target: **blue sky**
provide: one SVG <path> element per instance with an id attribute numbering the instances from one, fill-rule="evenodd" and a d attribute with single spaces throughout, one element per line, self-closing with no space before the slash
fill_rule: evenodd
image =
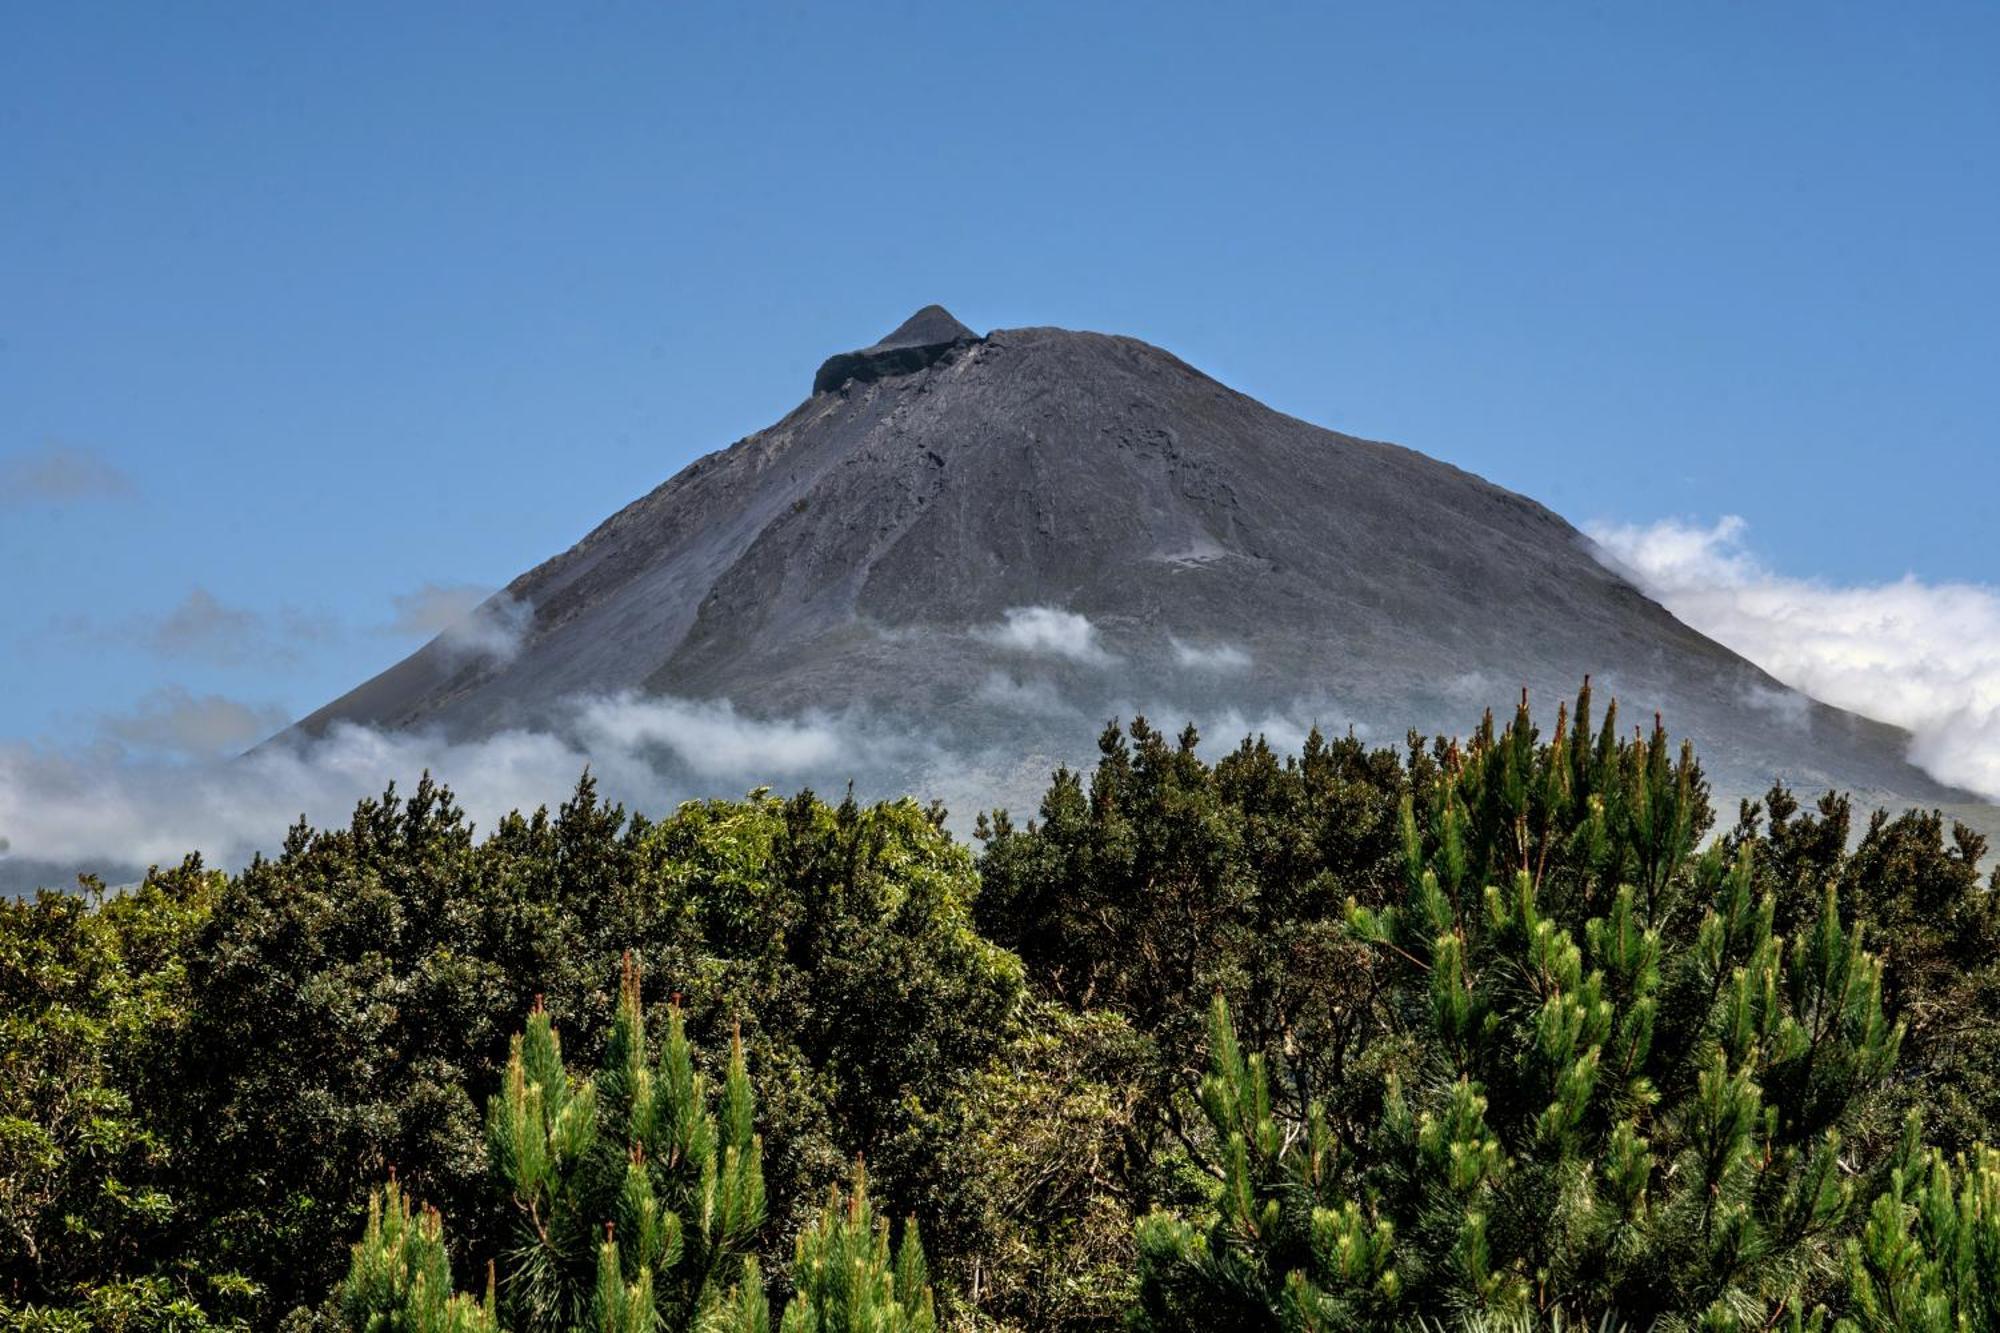
<path id="1" fill-rule="evenodd" d="M 273 719 L 311 709 L 419 644 L 428 590 L 503 584 L 698 456 L 770 423 L 804 396 L 817 363 L 939 300 L 977 329 L 1043 322 L 1137 334 L 1298 417 L 1419 448 L 1538 497 L 1578 523 L 1743 517 L 1762 566 L 1832 583 L 2000 581 L 1989 516 L 2000 481 L 2000 9 L 1990 5 L 1342 6 L 1016 5 L 78 5 L 9 6 L 0 42 L 0 737 L 71 747 L 146 737 L 145 719 L 210 697 Z"/>

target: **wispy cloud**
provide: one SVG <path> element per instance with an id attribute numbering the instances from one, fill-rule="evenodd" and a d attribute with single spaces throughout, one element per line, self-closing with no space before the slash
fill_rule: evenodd
<path id="1" fill-rule="evenodd" d="M 448 584 L 428 582 L 411 592 L 393 595 L 394 616 L 385 629 L 387 633 L 407 637 L 429 638 L 465 620 L 495 591 L 487 586 L 463 583 Z"/>
<path id="2" fill-rule="evenodd" d="M 131 712 L 107 716 L 98 723 L 102 734 L 117 742 L 171 757 L 208 757 L 239 752 L 275 733 L 290 720 L 286 711 L 274 705 L 251 705 L 215 694 L 195 695 L 180 685 L 169 685 L 147 694 Z"/>
<path id="3" fill-rule="evenodd" d="M 1598 524 L 1588 528 L 1606 562 L 1626 572 L 1684 621 L 1747 657 L 1784 683 L 1827 703 L 1904 727 L 1915 735 L 1910 759 L 1940 779 L 2000 799 L 2000 590 L 1970 583 L 1929 583 L 1910 576 L 1888 582 L 1845 586 L 1782 575 L 1769 569 L 1748 549 L 1744 519 L 1729 515 L 1711 525 L 1669 520 L 1643 526 Z"/>
<path id="4" fill-rule="evenodd" d="M 95 647 L 136 651 L 168 662 L 190 662 L 221 668 L 292 666 L 302 661 L 308 649 L 340 639 L 343 628 L 330 617 L 287 606 L 268 612 L 224 602 L 206 588 L 197 586 L 166 612 L 105 621 L 86 615 L 62 616 L 51 623 L 52 634 Z"/>
<path id="5" fill-rule="evenodd" d="M 1005 671 L 991 671 L 983 680 L 975 692 L 975 699 L 1011 712 L 1043 717 L 1073 717 L 1082 715 L 1077 707 L 1063 698 L 1055 682 L 1041 677 L 1018 679 Z"/>
<path id="6" fill-rule="evenodd" d="M 402 637 L 438 638 L 446 651 L 486 657 L 502 662 L 511 660 L 518 652 L 532 620 L 532 609 L 526 602 L 478 585 L 427 583 L 412 592 L 393 597 L 395 614 L 386 631 Z"/>
<path id="7" fill-rule="evenodd" d="M 153 650 L 162 657 L 199 659 L 218 665 L 237 665 L 261 653 L 264 646 L 265 623 L 262 616 L 248 609 L 226 606 L 206 589 L 197 587 L 178 605 L 150 625 L 146 636 Z"/>
<path id="8" fill-rule="evenodd" d="M 1219 673 L 1247 670 L 1252 664 L 1252 658 L 1248 651 L 1234 644 L 1223 642 L 1204 644 L 1188 643 L 1170 636 L 1170 644 L 1176 663 L 1184 669 Z"/>
<path id="9" fill-rule="evenodd" d="M 289 663 L 298 661 L 307 646 L 332 639 L 338 631 L 331 620 L 286 607 L 271 614 L 223 603 L 205 588 L 195 587 L 184 600 L 164 615 L 138 625 L 144 643 L 161 658 L 196 661 L 226 667 L 263 663 Z"/>
<path id="10" fill-rule="evenodd" d="M 1103 647 L 1097 628 L 1085 616 L 1051 606 L 1027 606 L 1007 609 L 1001 623 L 976 631 L 979 637 L 1002 648 L 1025 654 L 1055 657 L 1093 666 L 1109 665 L 1117 659 Z"/>
<path id="11" fill-rule="evenodd" d="M 83 501 L 124 498 L 137 492 L 131 477 L 94 450 L 52 442 L 38 448 L 0 456 L 0 507 L 69 504 Z"/>

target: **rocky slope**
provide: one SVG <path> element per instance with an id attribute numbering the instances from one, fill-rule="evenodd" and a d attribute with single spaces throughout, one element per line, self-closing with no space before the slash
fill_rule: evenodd
<path id="1" fill-rule="evenodd" d="M 1806 700 L 1687 626 L 1598 560 L 1575 528 L 1536 502 L 1409 449 L 1350 437 L 1280 414 L 1135 339 L 1046 328 L 998 330 L 982 338 L 931 306 L 876 345 L 828 360 L 805 401 L 771 427 L 697 461 L 561 554 L 515 579 L 488 612 L 529 607 L 517 652 L 503 659 L 441 639 L 302 721 L 308 735 L 342 719 L 391 728 L 438 727 L 456 738 L 560 722 L 575 697 L 623 692 L 730 701 L 746 715 L 846 714 L 913 742 L 863 785 L 929 784 L 960 801 L 1021 800 L 1056 760 L 1088 760 L 1096 725 L 1141 708 L 1163 724 L 1193 717 L 1217 728 L 1357 725 L 1387 741 L 1411 728 L 1460 731 L 1525 685 L 1552 708 L 1590 672 L 1636 721 L 1661 708 L 1675 732 L 1694 736 L 1721 793 L 1754 792 L 1780 775 L 1805 789 L 1837 784 L 1883 804 L 1969 802 L 1907 764 L 1903 732 Z"/>

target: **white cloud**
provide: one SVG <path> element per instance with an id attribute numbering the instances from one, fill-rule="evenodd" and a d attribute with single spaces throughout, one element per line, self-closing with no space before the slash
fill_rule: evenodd
<path id="1" fill-rule="evenodd" d="M 392 598 L 395 615 L 385 631 L 394 635 L 427 639 L 463 622 L 494 592 L 491 587 L 464 583 L 446 584 L 427 582 L 412 592 L 396 595 Z"/>
<path id="2" fill-rule="evenodd" d="M 1247 669 L 1252 663 L 1251 655 L 1241 647 L 1225 642 L 1202 645 L 1191 644 L 1170 636 L 1170 644 L 1177 664 L 1185 669 L 1215 672 L 1233 672 Z"/>
<path id="3" fill-rule="evenodd" d="M 1449 699 L 1481 707 L 1485 707 L 1504 697 L 1499 686 L 1480 671 L 1469 671 L 1451 676 L 1443 682 L 1443 693 Z"/>
<path id="4" fill-rule="evenodd" d="M 1730 515 L 1709 527 L 1669 520 L 1646 526 L 1592 525 L 1589 530 L 1606 562 L 1627 573 L 1684 621 L 1747 657 L 1787 685 L 1830 704 L 1906 728 L 1914 735 L 1910 759 L 1940 780 L 2000 798 L 2000 590 L 1968 583 L 1928 583 L 1909 576 L 1891 582 L 1845 586 L 1785 576 L 1767 569 L 1746 547 L 1744 520 Z"/>
<path id="5" fill-rule="evenodd" d="M 437 638 L 445 651 L 460 655 L 488 657 L 500 662 L 510 661 L 517 653 L 531 623 L 532 609 L 527 602 L 477 585 L 427 583 L 412 592 L 394 596 L 395 615 L 386 630 L 392 635 Z"/>
<path id="6" fill-rule="evenodd" d="M 975 631 L 979 637 L 1004 648 L 1031 655 L 1052 656 L 1094 666 L 1108 665 L 1117 659 L 1102 646 L 1096 627 L 1083 615 L 1048 606 L 1008 608 L 1002 623 Z"/>
<path id="7" fill-rule="evenodd" d="M 1802 729 L 1809 724 L 1813 700 L 1808 695 L 1792 689 L 1772 689 L 1759 685 L 1750 685 L 1742 694 L 1743 702 L 1755 709 L 1768 713 L 1793 728 Z"/>
<path id="8" fill-rule="evenodd" d="M 1312 701 L 1294 700 L 1289 706 L 1264 712 L 1261 716 L 1247 715 L 1234 707 L 1225 707 L 1194 719 L 1202 739 L 1202 748 L 1213 759 L 1235 749 L 1244 739 L 1261 735 L 1280 755 L 1300 752 L 1310 732 L 1316 728 L 1328 739 L 1345 735 L 1350 729 L 1363 741 L 1372 740 L 1373 728 L 1352 718 L 1339 703 L 1325 698 Z"/>
<path id="9" fill-rule="evenodd" d="M 165 745 L 144 754 L 114 743 L 71 752 L 23 743 L 0 743 L 0 833 L 20 860 L 50 864 L 175 862 L 194 849 L 216 864 L 238 865 L 255 849 L 269 850 L 301 812 L 316 825 L 345 822 L 355 802 L 394 779 L 406 787 L 428 769 L 450 786 L 467 812 L 485 829 L 507 812 L 559 801 L 588 765 L 609 797 L 658 813 L 689 797 L 742 790 L 774 780 L 833 787 L 913 770 L 937 757 L 933 746 L 864 714 L 763 719 L 742 715 L 726 702 L 619 696 L 570 700 L 561 730 L 512 730 L 470 743 L 338 724 L 321 739 L 268 745 L 236 759 L 167 757 Z"/>
<path id="10" fill-rule="evenodd" d="M 807 772 L 832 770 L 844 763 L 868 768 L 888 757 L 879 738 L 821 715 L 768 720 L 742 717 L 728 701 L 695 701 L 622 695 L 584 702 L 579 710 L 579 733 L 587 751 L 612 750 L 638 754 L 655 747 L 666 752 L 703 778 L 767 776 L 774 779 L 791 779 Z"/>
<path id="11" fill-rule="evenodd" d="M 440 643 L 452 652 L 473 656 L 484 656 L 499 662 L 509 662 L 518 652 L 531 625 L 532 606 L 502 593 L 483 603 L 459 621 L 444 628 L 439 635 Z"/>
<path id="12" fill-rule="evenodd" d="M 1014 712 L 1037 716 L 1070 717 L 1079 716 L 1078 708 L 1063 699 L 1055 683 L 1045 678 L 1018 679 L 1004 671 L 991 671 L 983 680 L 974 695 L 978 700 Z"/>

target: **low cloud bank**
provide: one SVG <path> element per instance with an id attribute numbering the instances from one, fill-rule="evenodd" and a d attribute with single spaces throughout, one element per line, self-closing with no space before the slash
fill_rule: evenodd
<path id="1" fill-rule="evenodd" d="M 25 743 L 0 743 L 0 857 L 51 865 L 174 863 L 195 849 L 215 864 L 237 866 L 255 850 L 270 850 L 302 812 L 314 825 L 344 824 L 356 802 L 396 780 L 404 790 L 426 769 L 448 784 L 470 816 L 487 830 L 507 811 L 561 802 L 588 765 L 607 796 L 658 814 L 693 796 L 740 793 L 764 782 L 822 786 L 920 767 L 932 756 L 928 746 L 864 715 L 811 715 L 770 721 L 739 714 L 729 703 L 620 696 L 574 699 L 561 730 L 514 730 L 471 742 L 337 724 L 321 739 L 266 747 L 236 759 L 181 759 L 111 741 L 71 752 Z"/>
<path id="2" fill-rule="evenodd" d="M 1914 735 L 1910 759 L 1940 780 L 2000 800 L 2000 589 L 1965 583 L 1928 583 L 1909 576 L 1892 582 L 1844 586 L 1780 575 L 1766 567 L 1747 547 L 1745 520 L 1729 515 L 1709 527 L 1669 519 L 1647 526 L 1597 524 L 1588 529 L 1606 562 L 1626 573 L 1687 623 L 1745 656 L 1785 683 L 1827 703 L 1906 728 Z"/>
<path id="3" fill-rule="evenodd" d="M 176 744 L 192 751 L 239 724 L 230 709 L 196 696 L 162 695 L 92 746 L 74 750 L 0 742 L 0 893 L 66 884 L 74 868 L 96 868 L 121 877 L 146 864 L 173 864 L 197 849 L 212 864 L 236 869 L 255 851 L 273 851 L 300 815 L 318 827 L 345 825 L 357 800 L 379 794 L 392 779 L 405 792 L 425 770 L 446 784 L 480 829 L 490 830 L 504 813 L 561 803 L 587 765 L 606 796 L 659 818 L 690 798 L 739 795 L 766 784 L 787 792 L 807 785 L 836 798 L 850 780 L 864 800 L 903 795 L 945 801 L 961 834 L 981 809 L 1035 810 L 1055 766 L 1094 764 L 1096 731 L 1108 717 L 1145 716 L 1172 735 L 1192 717 L 1211 759 L 1229 751 L 1247 734 L 1262 733 L 1282 752 L 1296 750 L 1314 724 L 1336 736 L 1349 726 L 1347 711 L 1331 698 L 1299 699 L 1282 708 L 1245 712 L 1216 697 L 1081 702 L 1043 678 L 1018 681 L 997 671 L 977 698 L 996 717 L 1017 719 L 996 738 L 974 742 L 977 726 L 952 734 L 915 729 L 908 718 L 861 711 L 757 718 L 725 702 L 617 694 L 568 700 L 549 729 L 516 729 L 471 742 L 337 724 L 322 738 L 268 745 L 236 759 L 175 753 Z"/>

